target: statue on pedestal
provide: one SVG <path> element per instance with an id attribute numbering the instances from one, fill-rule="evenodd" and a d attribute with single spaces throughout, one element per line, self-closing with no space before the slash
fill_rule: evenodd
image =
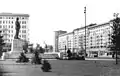
<path id="1" fill-rule="evenodd" d="M 19 33 L 20 27 L 19 18 L 17 16 L 15 24 L 16 25 L 15 30 L 16 28 L 16 33 L 14 37 L 14 39 L 19 39 L 18 35 L 19 37 Z"/>

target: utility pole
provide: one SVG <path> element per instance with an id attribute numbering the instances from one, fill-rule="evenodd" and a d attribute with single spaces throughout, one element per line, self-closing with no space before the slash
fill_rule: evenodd
<path id="1" fill-rule="evenodd" d="M 84 11 L 85 17 L 85 52 L 84 53 L 86 58 L 86 7 L 84 7 Z"/>
<path id="2" fill-rule="evenodd" d="M 66 46 L 65 44 L 65 60 L 67 56 L 67 53 L 66 48 L 67 50 Z"/>

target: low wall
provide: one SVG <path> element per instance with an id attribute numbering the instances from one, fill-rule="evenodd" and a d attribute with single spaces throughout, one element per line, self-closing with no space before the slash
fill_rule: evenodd
<path id="1" fill-rule="evenodd" d="M 39 54 L 39 58 L 40 57 L 44 59 L 54 59 L 59 58 L 58 54 Z M 25 55 L 29 58 L 31 58 L 35 55 L 33 54 L 27 54 Z"/>
<path id="2" fill-rule="evenodd" d="M 59 58 L 59 55 L 57 54 L 39 54 L 39 58 L 40 57 L 44 59 L 55 59 Z M 20 54 L 7 54 L 6 52 L 5 57 L 5 59 L 17 59 L 18 58 Z M 35 55 L 31 53 L 27 53 L 29 54 L 25 54 L 27 58 L 28 57 L 30 59 Z M 10 55 L 11 55 L 11 56 L 10 57 Z"/>

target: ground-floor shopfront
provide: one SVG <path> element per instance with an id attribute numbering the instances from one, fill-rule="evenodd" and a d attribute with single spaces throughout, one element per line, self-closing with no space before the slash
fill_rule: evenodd
<path id="1" fill-rule="evenodd" d="M 100 48 L 102 49 L 90 49 L 86 50 L 87 56 L 90 57 L 98 57 L 107 56 L 105 57 L 109 56 L 112 56 L 112 51 L 109 51 L 111 50 L 104 48 Z"/>
<path id="2" fill-rule="evenodd" d="M 107 56 L 105 57 L 109 56 L 112 56 L 112 51 L 111 51 L 107 48 L 90 48 L 88 49 L 87 47 L 86 52 L 87 57 L 98 57 Z M 74 53 L 84 52 L 85 50 L 77 48 L 70 48 L 70 50 L 73 54 Z M 64 50 L 66 49 L 59 49 L 59 52 L 63 52 L 66 53 L 68 49 Z"/>

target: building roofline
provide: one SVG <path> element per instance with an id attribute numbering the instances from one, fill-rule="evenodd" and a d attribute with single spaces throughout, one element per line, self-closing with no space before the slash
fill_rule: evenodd
<path id="1" fill-rule="evenodd" d="M 64 31 L 62 32 L 66 32 L 68 31 L 59 30 L 57 31 L 53 31 L 55 32 Z"/>
<path id="2" fill-rule="evenodd" d="M 105 25 L 111 23 L 109 22 L 104 22 L 106 23 L 99 24 L 92 26 L 88 27 L 88 29 L 90 29 L 94 27 L 97 27 Z"/>
<path id="3" fill-rule="evenodd" d="M 66 33 L 59 35 L 59 37 L 70 34 L 73 34 L 73 32 L 68 32 L 70 33 Z"/>
<path id="4" fill-rule="evenodd" d="M 98 27 L 103 25 L 111 23 L 109 22 L 111 21 L 100 24 L 95 24 L 97 23 L 87 25 L 86 28 L 87 28 L 90 29 L 94 27 Z M 84 26 L 85 27 L 78 28 L 73 30 L 73 31 L 83 29 L 86 27 Z"/>
<path id="5" fill-rule="evenodd" d="M 13 13 L 6 13 L 2 12 L 4 13 L 0 13 L 0 16 L 22 16 L 29 17 L 30 15 L 29 14 L 25 14 Z"/>
<path id="6" fill-rule="evenodd" d="M 86 29 L 88 27 L 98 25 L 96 23 L 92 23 L 88 25 L 87 24 Z M 83 29 L 86 27 L 84 26 L 79 28 L 73 30 L 73 31 Z"/>

